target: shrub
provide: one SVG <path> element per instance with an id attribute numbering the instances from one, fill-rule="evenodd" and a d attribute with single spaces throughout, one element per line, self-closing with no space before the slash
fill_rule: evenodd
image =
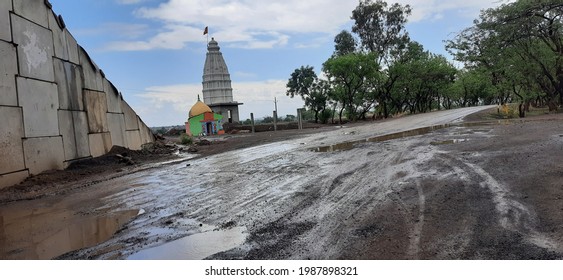
<path id="1" fill-rule="evenodd" d="M 189 145 L 193 144 L 193 138 L 184 133 L 182 133 L 180 137 L 180 140 L 181 144 L 185 145 Z"/>
<path id="2" fill-rule="evenodd" d="M 518 116 L 518 108 L 514 106 L 516 105 L 510 104 L 512 105 L 504 104 L 500 106 L 499 110 L 499 114 L 501 118 L 509 119 L 510 118 L 517 118 Z"/>

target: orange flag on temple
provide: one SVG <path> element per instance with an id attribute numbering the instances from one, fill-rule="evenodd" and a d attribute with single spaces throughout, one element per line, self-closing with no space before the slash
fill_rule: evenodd
<path id="1" fill-rule="evenodd" d="M 208 33 L 208 26 L 206 26 L 204 30 L 203 35 L 209 34 Z"/>

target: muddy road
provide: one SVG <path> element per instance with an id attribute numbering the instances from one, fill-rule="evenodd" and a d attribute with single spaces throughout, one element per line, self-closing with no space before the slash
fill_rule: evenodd
<path id="1" fill-rule="evenodd" d="M 7 259 L 382 259 L 561 259 L 563 255 L 563 148 L 563 117 L 556 117 L 539 120 L 462 124 L 462 117 L 489 107 L 481 107 L 431 113 L 360 126 L 343 127 L 291 140 L 248 148 L 146 170 L 90 184 L 65 195 L 10 203 L 0 206 L 0 258 Z"/>

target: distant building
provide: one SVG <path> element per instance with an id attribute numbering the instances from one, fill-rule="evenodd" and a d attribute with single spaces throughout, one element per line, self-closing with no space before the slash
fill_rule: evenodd
<path id="1" fill-rule="evenodd" d="M 217 42 L 212 38 L 208 45 L 208 50 L 204 67 L 203 76 L 203 95 L 204 103 L 208 105 L 215 114 L 222 115 L 225 123 L 235 123 L 239 122 L 239 111 L 238 106 L 243 104 L 233 101 L 233 93 L 229 71 L 221 53 Z"/>
<path id="2" fill-rule="evenodd" d="M 223 116 L 219 114 L 213 112 L 210 107 L 200 100 L 198 95 L 198 101 L 194 104 L 189 112 L 189 117 L 187 122 L 185 123 L 186 127 L 186 134 L 191 136 L 224 134 L 224 131 L 222 125 Z"/>

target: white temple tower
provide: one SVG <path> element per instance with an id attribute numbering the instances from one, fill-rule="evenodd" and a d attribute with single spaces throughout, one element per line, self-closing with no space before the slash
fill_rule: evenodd
<path id="1" fill-rule="evenodd" d="M 203 76 L 203 95 L 204 103 L 208 105 L 214 112 L 223 116 L 224 123 L 234 123 L 239 122 L 239 113 L 238 106 L 243 104 L 233 101 L 233 96 L 230 75 L 217 42 L 212 38 L 208 45 L 208 50 L 204 67 Z"/>

